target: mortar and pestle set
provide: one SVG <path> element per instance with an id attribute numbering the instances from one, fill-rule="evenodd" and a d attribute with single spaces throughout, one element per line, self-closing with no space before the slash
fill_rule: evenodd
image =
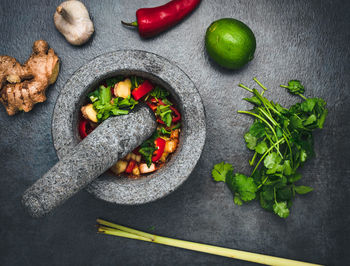
<path id="1" fill-rule="evenodd" d="M 147 203 L 163 197 L 173 191 L 183 183 L 191 173 L 200 157 L 204 145 L 206 132 L 205 113 L 201 98 L 194 84 L 186 74 L 173 63 L 158 55 L 144 51 L 134 50 L 122 50 L 102 55 L 94 59 L 79 69 L 67 82 L 61 91 L 56 103 L 52 120 L 52 132 L 54 144 L 59 160 L 48 172 L 24 192 L 22 203 L 33 217 L 40 217 L 49 212 L 82 189 L 86 187 L 89 192 L 98 198 L 113 203 L 130 205 Z M 118 75 L 128 76 L 134 75 L 142 77 L 167 89 L 178 104 L 183 118 L 179 148 L 166 165 L 151 175 L 137 179 L 119 178 L 105 171 L 119 159 L 123 157 L 152 135 L 156 128 L 156 121 L 153 113 L 146 105 L 138 107 L 128 115 L 112 117 L 103 122 L 87 137 L 81 141 L 78 135 L 77 125 L 79 116 L 79 111 L 89 92 L 104 79 Z"/>

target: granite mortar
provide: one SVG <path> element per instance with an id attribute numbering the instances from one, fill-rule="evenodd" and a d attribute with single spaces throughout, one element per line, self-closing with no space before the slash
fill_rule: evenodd
<path id="1" fill-rule="evenodd" d="M 194 84 L 188 76 L 175 64 L 160 56 L 152 53 L 136 50 L 122 50 L 100 55 L 82 67 L 69 79 L 58 97 L 54 111 L 52 122 L 52 130 L 54 145 L 60 159 L 66 156 L 80 141 L 77 130 L 79 111 L 85 100 L 88 93 L 92 90 L 104 79 L 118 75 L 130 76 L 135 75 L 148 79 L 152 82 L 160 85 L 168 90 L 177 103 L 182 116 L 182 130 L 178 149 L 167 164 L 153 174 L 139 179 L 117 178 L 113 174 L 105 173 L 89 185 L 87 190 L 96 197 L 109 202 L 121 204 L 140 204 L 156 200 L 172 192 L 184 182 L 191 173 L 200 157 L 205 141 L 206 131 L 205 112 L 201 98 Z"/>

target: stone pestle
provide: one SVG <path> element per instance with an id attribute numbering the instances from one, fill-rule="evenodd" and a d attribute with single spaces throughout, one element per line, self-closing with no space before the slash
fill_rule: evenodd
<path id="1" fill-rule="evenodd" d="M 152 135 L 156 128 L 156 122 L 153 112 L 145 105 L 140 107 L 136 107 L 134 111 L 127 115 L 123 116 L 110 117 L 102 123 L 73 149 L 69 153 L 69 154 L 54 165 L 44 176 L 39 179 L 29 188 L 24 193 L 22 200 L 23 204 L 31 216 L 36 217 L 41 217 L 49 212 L 82 189 L 112 166 L 118 159 L 123 157 Z"/>

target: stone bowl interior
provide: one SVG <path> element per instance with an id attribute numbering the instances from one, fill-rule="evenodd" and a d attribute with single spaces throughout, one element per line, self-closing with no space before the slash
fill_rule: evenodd
<path id="1" fill-rule="evenodd" d="M 179 146 L 177 150 L 163 167 L 154 173 L 138 179 L 119 178 L 108 172 L 103 174 L 88 186 L 87 190 L 98 198 L 110 202 L 121 204 L 140 204 L 153 201 L 166 195 L 173 191 L 187 179 L 199 159 L 204 145 L 206 132 L 205 125 L 205 113 L 201 98 L 194 84 L 186 74 L 172 62 L 155 54 L 136 50 L 122 50 L 99 56 L 80 68 L 66 83 L 57 100 L 52 121 L 52 132 L 55 149 L 59 158 L 63 157 L 75 146 L 79 143 L 80 139 L 77 126 L 79 117 L 80 108 L 86 101 L 88 93 L 97 88 L 101 81 L 107 78 L 119 75 L 127 76 L 134 75 L 145 78 L 167 89 L 171 94 L 182 116 L 182 129 Z"/>

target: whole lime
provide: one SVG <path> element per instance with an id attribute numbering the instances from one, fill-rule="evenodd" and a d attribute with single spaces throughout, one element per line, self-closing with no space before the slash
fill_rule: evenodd
<path id="1" fill-rule="evenodd" d="M 221 66 L 231 69 L 238 69 L 242 67 L 254 58 L 254 54 L 256 47 L 256 39 L 251 29 L 247 25 L 240 21 L 232 18 L 224 18 L 213 22 L 208 28 L 206 32 L 205 41 L 206 49 L 210 57 Z"/>

